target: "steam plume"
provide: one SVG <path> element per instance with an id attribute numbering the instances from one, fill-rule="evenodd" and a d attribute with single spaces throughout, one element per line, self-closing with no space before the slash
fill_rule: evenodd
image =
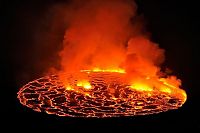
<path id="1" fill-rule="evenodd" d="M 106 69 L 123 69 L 127 72 L 127 77 L 134 76 L 135 78 L 142 77 L 159 77 L 158 73 L 160 72 L 160 66 L 164 60 L 164 49 L 159 48 L 158 44 L 151 41 L 150 42 L 150 38 L 144 29 L 143 23 L 140 18 L 137 14 L 137 6 L 133 1 L 129 0 L 89 0 L 85 1 L 81 0 L 72 0 L 63 10 L 66 22 L 68 26 L 64 38 L 63 44 L 63 48 L 60 52 L 62 72 L 67 72 L 78 71 L 84 69 L 91 69 L 95 68 Z M 180 85 L 180 81 L 175 78 L 174 83 Z"/>

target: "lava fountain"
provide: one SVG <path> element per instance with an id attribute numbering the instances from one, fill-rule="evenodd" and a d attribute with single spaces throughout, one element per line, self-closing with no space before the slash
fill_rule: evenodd
<path id="1" fill-rule="evenodd" d="M 161 71 L 161 65 L 164 60 L 164 50 L 158 47 L 158 44 L 151 42 L 149 36 L 144 30 L 142 20 L 136 13 L 137 5 L 130 0 L 88 0 L 87 2 L 78 0 L 73 0 L 66 6 L 59 6 L 57 13 L 63 13 L 68 24 L 63 43 L 63 48 L 58 54 L 61 60 L 60 64 L 61 70 L 54 71 L 56 74 L 43 77 L 30 82 L 23 86 L 18 93 L 18 98 L 22 104 L 36 111 L 60 116 L 81 117 L 115 117 L 126 116 L 145 115 L 163 112 L 181 107 L 185 102 L 187 98 L 186 92 L 180 88 L 182 81 L 173 75 L 169 75 Z"/>

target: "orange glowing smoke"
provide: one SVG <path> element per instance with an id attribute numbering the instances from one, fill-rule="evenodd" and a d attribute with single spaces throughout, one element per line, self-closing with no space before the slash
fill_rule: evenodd
<path id="1" fill-rule="evenodd" d="M 78 0 L 74 0 L 67 8 L 66 19 L 69 25 L 68 29 L 66 31 L 63 45 L 64 47 L 60 54 L 61 59 L 62 73 L 76 71 L 74 72 L 81 71 L 106 72 L 116 72 L 125 73 L 126 80 L 138 88 L 150 90 L 155 86 L 161 86 L 153 81 L 163 81 L 165 85 L 161 90 L 167 92 L 171 92 L 167 87 L 171 85 L 178 89 L 182 81 L 171 75 L 170 76 L 160 77 L 160 66 L 164 60 L 164 49 L 159 48 L 158 44 L 151 41 L 144 29 L 141 17 L 137 17 L 137 6 L 133 1 L 129 0 L 87 0 L 87 2 Z M 146 77 L 152 80 L 150 81 L 145 81 Z"/>
<path id="2" fill-rule="evenodd" d="M 42 83 L 41 87 L 47 89 L 45 93 L 49 93 L 56 90 L 56 94 L 61 94 L 57 92 L 59 89 L 57 82 L 59 79 L 62 83 L 61 88 L 64 87 L 67 92 L 61 92 L 65 94 L 65 100 L 74 103 L 69 98 L 69 97 L 73 91 L 76 95 L 84 96 L 80 99 L 87 100 L 92 97 L 91 102 L 97 100 L 97 98 L 93 96 L 99 90 L 104 97 L 98 97 L 103 103 L 107 98 L 107 100 L 116 104 L 120 101 L 131 102 L 128 108 L 123 107 L 124 113 L 117 111 L 121 115 L 135 115 L 135 109 L 130 109 L 132 113 L 128 111 L 129 108 L 138 108 L 142 111 L 147 111 L 140 114 L 149 114 L 176 108 L 181 106 L 185 102 L 187 97 L 185 92 L 180 87 L 182 81 L 173 75 L 162 74 L 165 76 L 162 76 L 158 73 L 163 73 L 160 67 L 164 60 L 164 49 L 159 48 L 158 44 L 150 41 L 150 37 L 145 31 L 141 17 L 137 16 L 137 6 L 132 0 L 89 0 L 85 1 L 79 0 L 72 0 L 69 5 L 58 7 L 65 15 L 65 19 L 68 26 L 64 35 L 63 48 L 59 53 L 61 60 L 61 64 L 62 70 L 58 71 L 59 78 L 52 85 L 48 86 Z M 101 90 L 103 86 L 96 84 L 95 76 L 91 76 L 89 76 L 98 73 L 97 77 L 103 80 L 106 91 L 104 94 Z M 30 89 L 25 86 L 19 94 L 19 98 L 21 99 L 21 103 L 27 105 L 26 100 L 26 96 L 23 94 L 25 90 Z M 120 81 L 110 81 L 110 78 L 105 78 L 106 73 L 111 76 L 114 72 L 118 78 L 120 74 Z M 150 109 L 144 109 L 148 102 L 155 106 L 157 111 L 153 111 Z M 86 116 L 94 116 L 96 108 L 91 107 L 94 109 L 90 109 L 92 113 L 88 114 L 82 111 Z M 174 105 L 165 106 L 162 104 L 168 103 L 170 99 L 174 99 Z M 80 106 L 79 104 L 75 107 L 84 108 L 86 107 L 85 101 Z M 136 107 L 137 101 L 142 101 L 143 99 L 142 106 Z M 49 104 L 54 109 L 60 109 L 60 106 Z M 66 74 L 72 74 L 72 79 L 62 76 Z M 113 95 L 117 90 L 121 96 L 117 97 Z M 67 105 L 63 106 L 63 111 L 71 107 Z M 146 98 L 151 98 L 155 100 L 154 102 L 146 100 Z M 97 102 L 101 107 L 105 107 L 105 104 Z M 163 98 L 162 102 L 157 101 L 159 97 Z M 123 98 L 122 95 L 129 96 L 129 98 Z M 102 115 L 113 116 L 112 114 L 107 115 L 105 113 Z M 51 84 L 51 78 L 47 78 Z M 44 105 L 43 101 L 39 106 Z M 43 97 L 36 91 L 35 93 Z M 37 107 L 38 110 L 42 108 L 41 107 Z M 114 115 L 118 113 L 113 111 Z M 106 97 L 106 95 L 110 95 L 110 97 Z M 39 99 L 40 103 L 43 99 Z M 79 111 L 75 111 L 76 114 Z M 93 77 L 94 80 L 90 78 Z"/>

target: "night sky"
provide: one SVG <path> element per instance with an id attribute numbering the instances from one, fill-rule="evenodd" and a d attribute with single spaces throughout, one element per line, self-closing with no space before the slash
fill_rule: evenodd
<path id="1" fill-rule="evenodd" d="M 46 22 L 51 19 L 51 14 L 46 16 L 47 11 L 53 4 L 63 3 L 68 4 L 67 0 L 3 0 L 0 2 L 1 16 L 0 26 L 1 38 L 0 48 L 1 52 L 1 75 L 1 121 L 5 123 L 0 126 L 9 129 L 15 128 L 16 130 L 35 129 L 62 130 L 66 131 L 70 128 L 81 129 L 82 131 L 95 128 L 98 129 L 110 128 L 121 129 L 125 131 L 129 128 L 132 132 L 137 129 L 150 131 L 150 129 L 155 130 L 162 129 L 166 130 L 191 128 L 192 129 L 200 128 L 200 124 L 199 120 L 200 116 L 199 107 L 200 98 L 199 77 L 199 68 L 198 47 L 200 40 L 200 33 L 199 8 L 197 2 L 195 0 L 185 2 L 181 0 L 169 0 L 165 1 L 157 0 L 137 0 L 139 14 L 144 16 L 147 30 L 151 33 L 153 41 L 159 44 L 160 47 L 165 49 L 166 59 L 164 65 L 172 69 L 174 74 L 178 76 L 183 81 L 182 86 L 186 91 L 188 95 L 188 99 L 184 105 L 180 109 L 154 115 L 123 118 L 90 119 L 78 118 L 67 118 L 35 112 L 28 108 L 21 105 L 17 98 L 17 93 L 20 87 L 30 81 L 42 76 L 46 68 L 53 65 L 58 61 L 56 53 L 58 51 L 62 48 L 61 42 L 66 28 L 62 21 L 58 20 L 60 25 L 55 31 L 50 28 L 51 24 Z M 49 42 L 49 45 L 40 45 L 45 42 Z M 49 38 L 54 38 L 54 41 L 49 41 Z"/>

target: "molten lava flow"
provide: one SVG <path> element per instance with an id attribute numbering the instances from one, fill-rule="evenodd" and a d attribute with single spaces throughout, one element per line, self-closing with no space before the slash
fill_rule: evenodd
<path id="1" fill-rule="evenodd" d="M 92 87 L 90 83 L 88 82 L 90 81 L 84 80 L 80 80 L 82 81 L 78 81 L 77 86 L 82 87 L 86 89 L 91 89 Z"/>
<path id="2" fill-rule="evenodd" d="M 186 100 L 186 95 L 184 91 L 178 88 L 172 88 L 159 81 L 153 81 L 156 83 L 161 85 L 159 86 L 155 86 L 152 88 L 147 84 L 140 82 L 132 84 L 127 83 L 123 78 L 126 73 L 108 72 L 103 71 L 101 72 L 94 72 L 91 69 L 90 73 L 85 72 L 81 72 L 73 75 L 69 74 L 64 75 L 68 80 L 64 81 L 57 75 L 55 75 L 38 79 L 29 83 L 23 87 L 21 89 L 18 94 L 18 99 L 19 97 L 21 103 L 39 112 L 44 111 L 49 114 L 55 114 L 61 116 L 84 117 L 114 117 L 125 116 L 144 115 L 148 114 L 157 113 L 181 107 Z M 78 81 L 80 75 L 85 77 L 86 74 L 88 80 L 82 80 Z"/>
<path id="3" fill-rule="evenodd" d="M 79 72 L 114 72 L 121 73 L 125 73 L 125 70 L 123 69 L 117 68 L 119 69 L 105 69 L 95 68 L 91 70 L 82 70 Z"/>
<path id="4" fill-rule="evenodd" d="M 140 83 L 136 83 L 132 85 L 131 84 L 130 88 L 135 89 L 137 91 L 150 91 L 150 93 L 153 89 L 147 85 L 145 84 Z"/>

